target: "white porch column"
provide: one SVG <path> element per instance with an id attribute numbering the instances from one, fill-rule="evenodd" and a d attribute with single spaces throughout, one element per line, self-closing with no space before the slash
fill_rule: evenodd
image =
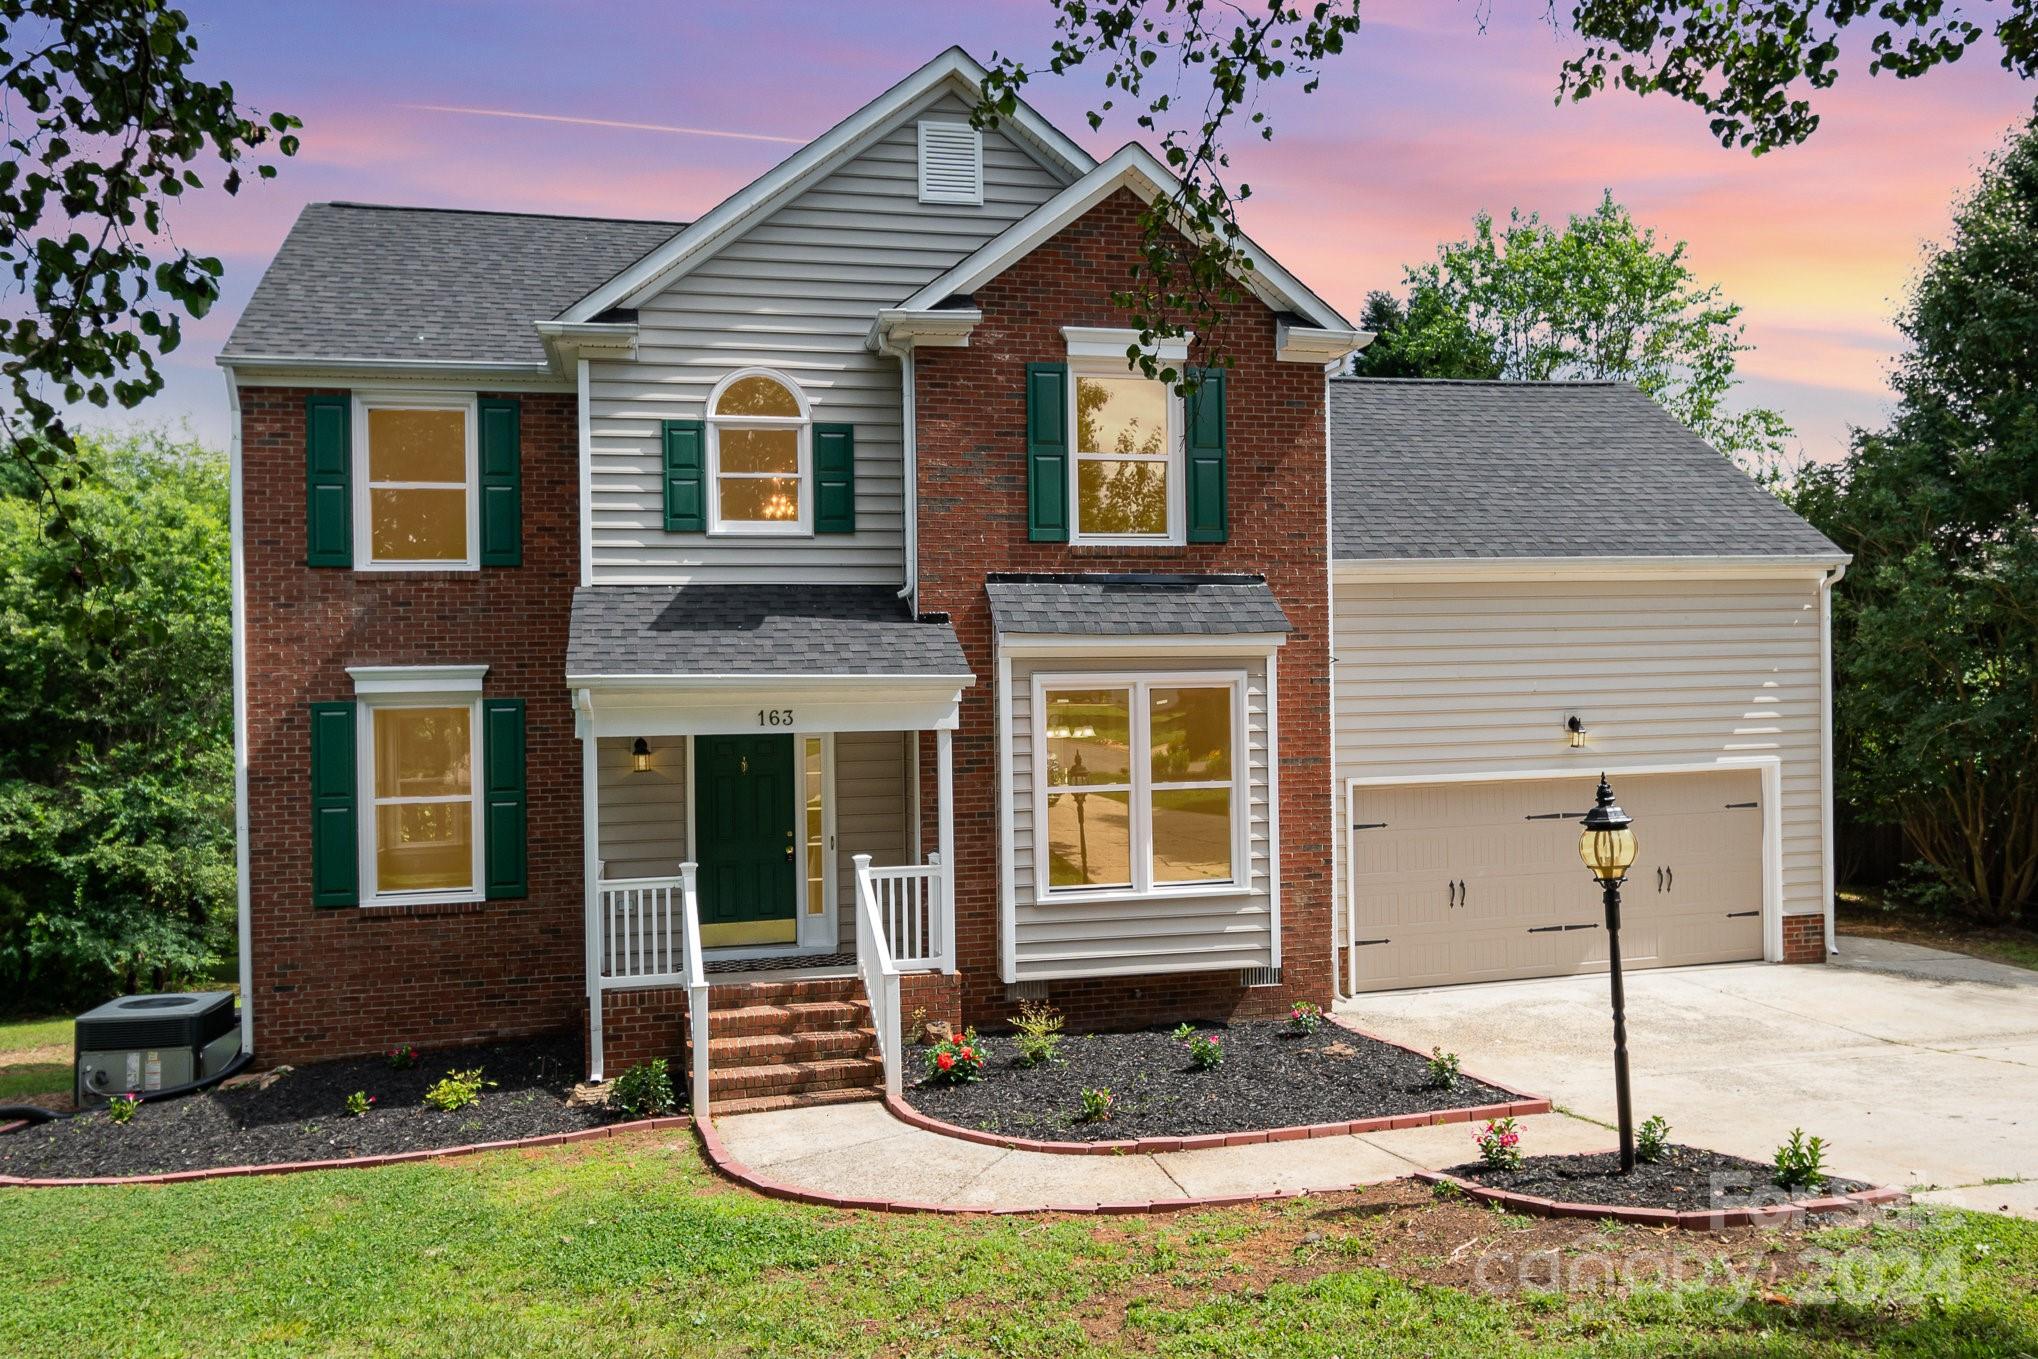
<path id="1" fill-rule="evenodd" d="M 956 949 L 955 884 L 957 872 L 953 835 L 953 730 L 945 727 L 937 729 L 938 777 L 937 787 L 938 807 L 938 849 L 943 870 L 941 876 L 943 899 L 941 903 L 946 936 L 942 941 L 942 951 L 947 960 L 947 972 L 956 970 Z"/>
<path id="2" fill-rule="evenodd" d="M 583 844 L 584 961 L 588 1007 L 589 1079 L 598 1082 L 604 1078 L 602 1014 L 602 923 L 599 910 L 599 881 L 602 869 L 599 834 L 599 766 L 598 739 L 585 706 L 588 697 L 584 690 L 579 697 L 580 711 L 576 725 L 582 746 Z"/>

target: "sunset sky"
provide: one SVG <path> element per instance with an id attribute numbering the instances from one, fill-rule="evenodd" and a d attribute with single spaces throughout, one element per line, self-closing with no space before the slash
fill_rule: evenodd
<path id="1" fill-rule="evenodd" d="M 1897 339 L 1890 320 L 1925 243 L 1944 233 L 1951 200 L 2038 94 L 1999 70 L 1991 50 L 1917 83 L 1869 78 L 1853 65 L 1820 104 L 1826 123 L 1808 146 L 1757 158 L 1717 147 L 1698 113 L 1666 100 L 1605 95 L 1581 105 L 1553 105 L 1558 68 L 1573 41 L 1541 22 L 1542 0 L 1495 0 L 1483 34 L 1473 0 L 1367 0 L 1363 32 L 1312 96 L 1285 89 L 1267 101 L 1276 140 L 1238 142 L 1235 168 L 1255 188 L 1243 224 L 1276 257 L 1354 319 L 1368 289 L 1399 286 L 1402 268 L 1464 234 L 1475 211 L 1539 210 L 1547 219 L 1589 209 L 1607 187 L 1663 238 L 1688 240 L 1693 267 L 1747 309 L 1744 399 L 1781 408 L 1813 457 L 1837 456 L 1849 425 L 1879 420 Z M 175 220 L 178 242 L 226 262 L 227 304 L 195 326 L 166 367 L 169 388 L 134 418 L 185 422 L 208 441 L 225 437 L 225 393 L 212 361 L 258 276 L 304 202 L 343 200 L 688 220 L 704 212 L 947 45 L 1040 57 L 1053 35 L 1043 0 L 980 3 L 563 4 L 518 0 L 313 5 L 193 1 L 189 7 L 207 74 L 230 80 L 246 102 L 303 118 L 303 153 L 242 197 L 188 199 Z M 1099 86 L 1089 74 L 1038 80 L 1031 101 L 1100 158 L 1133 135 L 1123 111 L 1094 134 L 1082 122 Z"/>

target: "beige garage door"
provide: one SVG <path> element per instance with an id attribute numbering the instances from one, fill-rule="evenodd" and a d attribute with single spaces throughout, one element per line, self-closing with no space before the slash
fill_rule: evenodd
<path id="1" fill-rule="evenodd" d="M 1359 989 L 1372 990 L 1555 975 L 1605 969 L 1608 955 L 1600 893 L 1578 858 L 1579 821 L 1594 800 L 1596 776 L 1356 789 L 1349 841 L 1356 909 Z M 1639 855 L 1623 893 L 1622 940 L 1624 966 L 1647 967 L 1760 958 L 1762 954 L 1762 814 L 1760 773 L 1750 770 L 1638 776 L 1617 779 L 1615 795 L 1635 820 Z"/>

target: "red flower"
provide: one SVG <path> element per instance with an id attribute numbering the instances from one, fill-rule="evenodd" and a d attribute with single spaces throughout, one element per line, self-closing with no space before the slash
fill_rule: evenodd
<path id="1" fill-rule="evenodd" d="M 941 1052 L 936 1055 L 936 1066 L 943 1071 L 948 1071 L 954 1067 L 955 1059 L 951 1053 Z"/>
<path id="2" fill-rule="evenodd" d="M 960 1056 L 966 1061 L 974 1061 L 976 1058 L 972 1047 L 965 1046 L 960 1049 Z"/>

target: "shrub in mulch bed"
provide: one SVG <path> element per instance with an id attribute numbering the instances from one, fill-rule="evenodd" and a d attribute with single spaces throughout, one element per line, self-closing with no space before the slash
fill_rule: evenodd
<path id="1" fill-rule="evenodd" d="M 1067 1037 L 1052 1064 L 1019 1066 L 1010 1036 L 988 1035 L 990 1055 L 981 1080 L 963 1085 L 915 1084 L 903 1093 L 908 1103 L 929 1117 L 967 1128 L 1038 1140 L 1083 1142 L 1240 1132 L 1504 1103 L 1519 1097 L 1467 1078 L 1448 1091 L 1431 1087 L 1424 1057 L 1328 1023 L 1312 1034 L 1292 1034 L 1282 1021 L 1195 1025 L 1197 1033 L 1221 1035 L 1223 1062 L 1209 1069 L 1195 1070 L 1188 1047 L 1164 1029 Z M 1110 1117 L 1083 1120 L 1085 1090 L 1111 1092 Z"/>
<path id="2" fill-rule="evenodd" d="M 1783 1190 L 1775 1184 L 1773 1165 L 1674 1143 L 1660 1162 L 1638 1162 L 1632 1173 L 1621 1175 L 1617 1152 L 1525 1157 L 1515 1169 L 1501 1169 L 1476 1161 L 1451 1167 L 1443 1173 L 1491 1188 L 1569 1203 L 1664 1209 L 1685 1212 L 1785 1203 L 1846 1194 L 1871 1187 L 1862 1182 L 1829 1176 L 1818 1189 Z"/>
<path id="3" fill-rule="evenodd" d="M 156 1174 L 218 1167 L 335 1159 L 396 1153 L 572 1132 L 618 1119 L 609 1108 L 568 1103 L 583 1068 L 577 1036 L 423 1052 L 415 1068 L 397 1070 L 381 1055 L 297 1066 L 266 1085 L 238 1084 L 156 1103 L 144 1099 L 132 1121 L 117 1126 L 100 1110 L 0 1135 L 0 1174 L 29 1178 L 67 1178 Z M 449 1113 L 426 1105 L 424 1093 L 450 1071 L 479 1067 L 491 1083 L 476 1103 Z M 347 1098 L 358 1091 L 375 1098 L 368 1113 L 350 1117 Z"/>

